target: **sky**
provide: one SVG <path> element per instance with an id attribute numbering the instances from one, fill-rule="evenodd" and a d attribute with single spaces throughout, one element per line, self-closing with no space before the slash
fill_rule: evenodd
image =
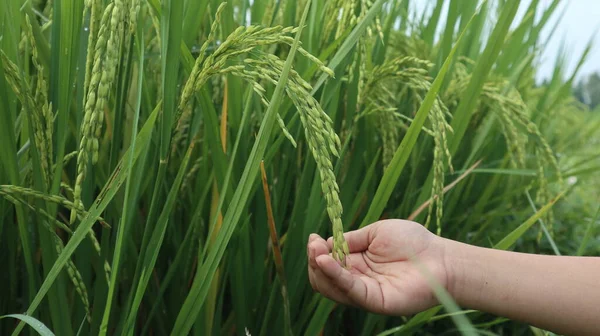
<path id="1" fill-rule="evenodd" d="M 542 56 L 542 61 L 540 69 L 540 76 L 550 76 L 552 72 L 556 58 L 563 45 L 567 51 L 568 60 L 569 67 L 567 68 L 571 73 L 587 45 L 593 37 L 592 48 L 586 62 L 581 68 L 579 77 L 588 75 L 594 72 L 600 72 L 600 34 L 598 33 L 600 28 L 600 0 L 570 0 L 560 4 L 554 16 L 555 20 L 550 23 L 552 27 L 563 12 L 562 18 L 558 23 L 557 29 L 548 44 Z M 547 0 L 541 0 L 541 2 L 547 5 L 551 2 Z M 544 37 L 547 37 L 550 29 L 546 29 Z M 524 4 L 520 7 L 525 8 Z"/>
<path id="2" fill-rule="evenodd" d="M 593 38 L 591 51 L 586 61 L 578 74 L 577 79 L 595 72 L 600 72 L 600 33 L 593 34 L 600 29 L 600 0 L 563 0 L 560 4 L 547 25 L 541 35 L 542 40 L 546 40 L 552 29 L 558 22 L 558 26 L 541 55 L 539 71 L 536 80 L 540 81 L 551 76 L 559 51 L 564 48 L 567 52 L 567 72 L 566 76 L 570 76 L 589 41 Z M 411 0 L 411 6 L 420 13 L 427 8 L 431 10 L 436 0 Z M 530 0 L 522 0 L 516 17 L 513 26 L 519 23 L 529 5 Z M 540 6 L 548 7 L 553 0 L 540 0 Z M 447 7 L 442 10 L 442 18 L 447 14 Z M 477 1 L 475 0 L 462 0 L 466 1 Z"/>

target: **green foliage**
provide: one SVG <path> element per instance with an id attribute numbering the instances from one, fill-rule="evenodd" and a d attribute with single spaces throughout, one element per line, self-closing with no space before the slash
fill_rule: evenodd
<path id="1" fill-rule="evenodd" d="M 573 93 L 577 99 L 583 103 L 587 104 L 592 110 L 596 108 L 600 103 L 600 74 L 594 73 L 583 79 L 575 85 L 573 89 Z"/>
<path id="2" fill-rule="evenodd" d="M 41 322 L 34 318 L 33 317 L 21 314 L 8 314 L 10 315 L 0 316 L 0 319 L 8 318 L 9 317 L 22 320 L 22 321 L 26 323 L 40 335 L 43 336 L 54 336 L 54 333 L 53 333 Z"/>
<path id="3" fill-rule="evenodd" d="M 432 1 L 432 11 L 420 16 L 411 9 L 410 1 L 362 0 L 302 1 L 282 0 L 228 1 L 210 0 L 167 1 L 113 0 L 39 1 L 5 0 L 0 8 L 0 239 L 4 243 L 0 261 L 7 271 L 0 274 L 0 310 L 19 320 L 0 318 L 0 334 L 39 333 L 63 335 L 132 334 L 214 335 L 227 334 L 439 334 L 447 330 L 508 334 L 528 332 L 527 326 L 485 314 L 460 310 L 442 288 L 435 289 L 443 305 L 410 317 L 391 318 L 339 306 L 313 292 L 306 275 L 306 244 L 310 232 L 334 237 L 335 256 L 343 263 L 347 249 L 341 233 L 386 217 L 415 218 L 445 237 L 478 245 L 526 252 L 600 255 L 598 221 L 599 115 L 577 100 L 594 105 L 595 76 L 573 89 L 574 79 L 589 50 L 585 51 L 573 73 L 564 74 L 564 55 L 559 56 L 552 78 L 542 86 L 534 83 L 541 51 L 540 31 L 549 27 L 559 0 L 546 7 L 533 0 L 521 21 L 514 21 L 519 1 L 492 1 L 464 6 L 458 0 Z M 258 171 L 264 163 L 262 184 Z"/>

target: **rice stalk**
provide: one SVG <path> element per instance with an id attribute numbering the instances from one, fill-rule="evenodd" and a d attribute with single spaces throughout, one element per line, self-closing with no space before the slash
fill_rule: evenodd
<path id="1" fill-rule="evenodd" d="M 548 181 L 546 167 L 551 167 L 558 180 L 559 186 L 563 183 L 561 171 L 553 151 L 536 124 L 529 118 L 529 110 L 519 91 L 501 77 L 496 77 L 485 83 L 482 89 L 480 106 L 498 115 L 500 126 L 508 148 L 512 166 L 523 168 L 527 167 L 525 150 L 529 143 L 529 137 L 533 138 L 533 150 L 535 154 L 535 164 L 538 177 L 538 190 L 536 194 L 536 202 L 541 205 L 546 204 L 552 197 L 548 189 Z M 468 65 L 472 64 L 471 60 L 463 58 L 457 64 L 455 75 L 448 88 L 445 99 L 450 105 L 454 106 L 458 104 L 457 100 L 461 92 L 465 90 L 471 76 L 467 69 Z M 544 216 L 544 220 L 548 225 L 549 232 L 553 232 L 552 225 L 553 210 L 551 208 Z M 541 232 L 538 237 L 541 238 Z"/>
<path id="2" fill-rule="evenodd" d="M 55 248 L 58 255 L 62 252 L 64 245 L 62 241 L 55 231 L 55 227 L 61 229 L 70 234 L 73 232 L 63 223 L 49 215 L 45 210 L 35 207 L 22 199 L 15 197 L 12 195 L 3 193 L 0 191 L 3 197 L 15 205 L 22 205 L 39 214 L 46 219 L 41 221 L 47 232 L 49 232 L 54 242 Z M 69 277 L 75 288 L 75 289 L 83 304 L 88 322 L 91 322 L 91 313 L 87 290 L 84 281 L 79 271 L 71 260 L 69 260 L 66 265 L 66 269 Z M 52 223 L 54 227 L 50 226 L 48 222 Z"/>
<path id="3" fill-rule="evenodd" d="M 535 152 L 535 156 L 537 164 L 538 178 L 538 186 L 536 194 L 536 200 L 538 204 L 544 204 L 550 201 L 553 196 L 548 185 L 548 180 L 546 176 L 546 168 L 548 164 L 547 152 L 546 154 L 544 149 L 536 148 Z M 546 225 L 549 234 L 553 237 L 554 235 L 554 215 L 552 209 L 551 209 L 545 213 L 542 219 Z M 541 239 L 543 234 L 543 228 L 540 226 L 537 237 L 538 243 Z"/>
<path id="4" fill-rule="evenodd" d="M 201 47 L 200 55 L 197 59 L 183 89 L 175 121 L 177 124 L 193 94 L 199 90 L 211 76 L 228 73 L 241 77 L 252 83 L 254 89 L 261 97 L 262 103 L 269 104 L 263 94 L 266 90 L 257 82 L 261 80 L 275 85 L 283 68 L 283 61 L 276 56 L 255 50 L 256 47 L 283 43 L 291 45 L 294 39 L 287 35 L 295 32 L 297 28 L 287 27 L 279 27 L 263 28 L 255 26 L 239 27 L 212 53 L 204 58 L 204 53 L 216 34 L 217 25 L 215 20 L 206 42 Z M 337 155 L 340 144 L 339 138 L 332 128 L 332 122 L 322 109 L 319 104 L 310 94 L 312 87 L 292 70 L 286 92 L 298 109 L 308 143 L 318 167 L 327 204 L 328 213 L 333 225 L 334 239 L 334 257 L 343 263 L 349 251 L 343 237 L 341 218 L 342 208 L 330 154 Z M 252 52 L 257 59 L 248 58 L 241 64 L 227 66 L 226 62 L 234 56 Z M 298 52 L 318 65 L 320 69 L 329 75 L 333 75 L 332 71 L 324 66 L 322 62 L 300 47 Z M 279 117 L 279 124 L 286 136 L 295 144 L 294 140 Z M 224 8 L 222 4 L 217 11 L 216 19 Z"/>
<path id="5" fill-rule="evenodd" d="M 273 214 L 271 198 L 268 182 L 264 165 L 264 161 L 261 161 L 260 167 L 261 169 L 261 176 L 266 207 L 270 237 L 270 243 L 273 255 L 274 263 L 276 267 L 276 271 L 279 277 L 281 284 L 281 292 L 283 300 L 284 313 L 284 317 L 286 328 L 287 335 L 293 335 L 290 313 L 290 306 L 288 292 L 288 283 L 283 263 L 280 243 Z"/>
<path id="6" fill-rule="evenodd" d="M 31 45 L 32 59 L 36 72 L 36 91 L 34 99 L 35 103 L 35 110 L 31 113 L 33 117 L 34 123 L 33 123 L 36 141 L 38 144 L 38 151 L 40 155 L 40 160 L 42 172 L 47 186 L 50 184 L 50 169 L 53 165 L 53 123 L 54 117 L 52 111 L 52 106 L 49 102 L 48 95 L 49 88 L 44 76 L 44 70 L 40 62 L 35 40 L 33 35 L 31 23 L 28 15 L 26 15 L 26 23 L 27 29 L 26 34 Z"/>
<path id="7" fill-rule="evenodd" d="M 131 0 L 129 6 L 129 13 L 127 17 L 129 21 L 128 20 L 129 34 L 131 35 L 135 34 L 137 27 L 138 15 L 140 11 L 141 7 L 141 0 Z"/>
<path id="8" fill-rule="evenodd" d="M 53 217 L 49 214 L 43 209 L 34 206 L 22 198 L 17 195 L 10 194 L 8 193 L 0 192 L 3 197 L 10 202 L 16 205 L 21 205 L 28 208 L 32 211 L 37 213 L 44 218 L 54 226 L 51 230 L 53 233 L 56 228 L 62 230 L 68 233 L 68 234 L 72 234 L 72 230 L 67 225 Z"/>
<path id="9" fill-rule="evenodd" d="M 60 185 L 62 189 L 63 189 L 70 194 L 71 194 L 71 197 L 74 193 L 74 191 L 72 187 L 66 183 L 62 182 L 61 181 Z"/>
<path id="10" fill-rule="evenodd" d="M 188 106 L 197 86 L 198 77 L 202 72 L 202 67 L 205 59 L 205 55 L 209 46 L 216 38 L 218 28 L 220 20 L 220 16 L 226 5 L 226 3 L 221 3 L 217 10 L 208 35 L 207 38 L 200 48 L 199 55 L 195 62 L 182 91 L 178 107 L 178 111 L 174 121 L 178 123 L 184 110 L 190 108 Z"/>
<path id="11" fill-rule="evenodd" d="M 84 86 L 84 94 L 87 96 L 88 91 L 92 74 L 92 68 L 95 55 L 94 51 L 98 37 L 99 27 L 101 23 L 100 21 L 102 17 L 101 10 L 102 0 L 85 0 L 85 11 L 90 11 L 89 26 L 89 34 L 87 47 L 85 71 Z M 83 98 L 86 100 L 86 97 Z"/>
<path id="12" fill-rule="evenodd" d="M 304 130 L 306 140 L 317 166 L 321 180 L 321 187 L 326 199 L 327 211 L 332 224 L 334 245 L 332 254 L 334 258 L 346 266 L 346 257 L 350 252 L 343 236 L 343 229 L 341 217 L 343 209 L 339 196 L 339 187 L 337 183 L 331 159 L 332 155 L 337 157 L 341 146 L 339 137 L 333 129 L 332 121 L 322 109 L 320 105 L 310 94 L 312 86 L 301 78 L 297 71 L 291 70 L 289 76 L 288 83 L 285 89 L 298 111 Z M 279 75 L 283 70 L 284 62 L 276 56 L 270 55 L 265 55 L 257 59 L 247 59 L 243 62 L 248 66 L 240 73 L 237 69 L 234 73 L 250 81 L 262 80 L 275 84 Z"/>
<path id="13" fill-rule="evenodd" d="M 31 31 L 31 26 L 28 17 L 26 17 L 26 25 L 29 29 L 25 33 L 26 40 L 32 43 L 32 59 L 37 72 L 36 93 L 34 97 L 19 69 L 8 57 L 3 50 L 0 50 L 0 57 L 2 60 L 5 76 L 9 85 L 21 103 L 21 108 L 29 119 L 32 128 L 34 145 L 39 155 L 42 177 L 46 186 L 48 185 L 50 172 L 49 169 L 52 164 L 52 145 L 53 117 L 51 104 L 48 104 L 48 87 L 43 76 L 43 69 L 39 62 L 37 49 Z M 31 184 L 30 180 L 31 176 L 26 176 L 26 183 Z"/>
<path id="14" fill-rule="evenodd" d="M 324 6 L 324 13 L 323 17 L 327 19 L 323 27 L 323 36 L 329 37 L 338 24 L 338 17 L 343 16 L 345 10 L 342 4 L 344 0 L 332 0 L 326 2 Z"/>
<path id="15" fill-rule="evenodd" d="M 0 185 L 0 195 L 10 200 L 22 200 L 21 203 L 28 203 L 24 201 L 24 199 L 29 198 L 29 197 L 60 205 L 71 211 L 76 213 L 77 217 L 81 219 L 85 218 L 88 214 L 84 208 L 76 207 L 74 203 L 59 195 L 48 195 L 32 189 L 11 185 Z M 93 230 L 89 229 L 88 236 L 96 252 L 100 257 L 101 251 L 100 245 Z M 101 216 L 96 219 L 103 227 L 110 227 Z M 110 271 L 110 267 L 105 260 L 104 266 L 107 273 Z M 42 213 L 43 209 L 35 209 L 41 213 Z M 49 214 L 48 217 L 52 218 Z M 69 230 L 66 232 L 70 232 L 70 228 Z"/>
<path id="16" fill-rule="evenodd" d="M 212 54 L 204 57 L 209 44 L 214 40 L 218 24 L 218 19 L 225 5 L 223 3 L 219 8 L 207 39 L 200 49 L 200 55 L 197 59 L 183 89 L 175 121 L 177 124 L 193 94 L 199 90 L 211 76 L 229 73 L 243 78 L 252 83 L 254 89 L 261 97 L 262 103 L 269 104 L 263 94 L 265 90 L 258 82 L 262 80 L 275 85 L 283 68 L 283 61 L 276 56 L 256 50 L 257 47 L 283 43 L 291 46 L 294 39 L 286 34 L 296 33 L 296 28 L 280 26 L 265 28 L 255 26 L 237 27 Z M 343 237 L 341 218 L 342 208 L 330 154 L 338 155 L 340 142 L 331 125 L 332 121 L 325 113 L 317 102 L 310 94 L 312 87 L 292 70 L 286 91 L 298 109 L 308 143 L 318 167 L 327 204 L 328 213 L 333 225 L 334 239 L 334 257 L 344 263 L 348 249 Z M 298 48 L 299 53 L 318 65 L 320 69 L 329 75 L 333 75 L 332 71 L 324 66 L 322 62 L 302 48 Z M 246 58 L 242 64 L 227 66 L 227 62 L 231 57 L 252 52 L 258 59 Z M 282 119 L 278 116 L 278 122 L 287 138 L 295 145 L 294 139 L 286 128 Z"/>
<path id="17" fill-rule="evenodd" d="M 124 37 L 124 20 L 126 20 L 127 9 L 122 0 L 116 0 L 107 6 L 102 17 L 97 39 L 90 35 L 90 44 L 95 44 L 89 84 L 84 104 L 85 108 L 84 117 L 81 127 L 81 135 L 77 160 L 77 175 L 74 190 L 74 203 L 82 206 L 81 201 L 82 186 L 84 181 L 90 155 L 93 164 L 97 162 L 99 154 L 99 140 L 101 133 L 104 116 L 104 110 L 111 86 L 114 81 L 119 58 L 119 54 L 121 42 Z M 72 224 L 76 218 L 76 213 L 72 210 L 70 220 Z"/>
<path id="18" fill-rule="evenodd" d="M 49 22 L 52 21 L 53 15 L 54 0 L 47 0 L 43 9 L 43 14 L 47 19 L 48 17 Z"/>
<path id="19" fill-rule="evenodd" d="M 78 153 L 78 151 L 74 151 L 69 153 L 65 155 L 64 154 L 63 161 L 63 165 L 66 166 L 72 159 L 77 157 Z M 54 164 L 52 168 L 52 170 L 54 170 L 56 164 Z"/>
<path id="20" fill-rule="evenodd" d="M 88 212 L 82 207 L 76 206 L 75 203 L 70 201 L 62 196 L 58 195 L 50 195 L 28 188 L 18 186 L 10 185 L 0 185 L 0 194 L 4 195 L 8 195 L 26 197 L 30 197 L 63 206 L 67 209 L 75 212 L 78 217 L 84 217 L 88 215 Z M 97 220 L 105 226 L 107 226 L 102 217 L 98 217 Z"/>
<path id="21" fill-rule="evenodd" d="M 182 191 L 191 186 L 194 178 L 201 167 L 201 166 L 203 162 L 203 157 L 198 157 L 194 162 L 188 173 L 186 175 L 183 181 L 181 188 Z"/>
<path id="22" fill-rule="evenodd" d="M 270 26 L 272 21 L 274 20 L 273 15 L 274 15 L 275 7 L 277 0 L 264 0 L 268 2 L 267 3 L 263 16 L 261 23 L 264 26 Z"/>
<path id="23" fill-rule="evenodd" d="M 399 101 L 408 96 L 395 93 L 403 90 L 410 93 L 416 104 L 420 105 L 424 94 L 429 90 L 431 83 L 428 73 L 431 63 L 411 56 L 405 56 L 388 61 L 375 67 L 367 74 L 363 90 L 359 93 L 358 102 L 368 114 L 377 111 L 375 115 L 383 143 L 383 164 L 385 169 L 391 160 L 399 144 L 401 123 L 400 119 L 396 116 L 396 107 Z M 425 225 L 428 226 L 432 217 L 434 204 L 436 208 L 437 233 L 441 235 L 441 220 L 443 213 L 443 194 L 445 165 L 452 171 L 451 156 L 447 147 L 447 132 L 453 132 L 446 118 L 449 113 L 443 102 L 439 98 L 435 102 L 428 117 L 432 129 L 428 132 L 434 137 L 433 168 L 434 172 L 431 195 L 435 199 L 430 205 Z M 364 117 L 363 111 L 358 117 Z"/>
<path id="24" fill-rule="evenodd" d="M 178 121 L 194 93 L 198 91 L 212 76 L 221 74 L 238 72 L 242 65 L 227 66 L 227 62 L 235 56 L 249 53 L 257 47 L 278 44 L 286 44 L 291 46 L 293 42 L 293 38 L 288 35 L 296 32 L 297 28 L 280 26 L 265 28 L 257 26 L 239 27 L 226 38 L 218 47 L 214 52 L 205 57 L 205 54 L 209 44 L 214 40 L 218 26 L 218 19 L 225 5 L 223 3 L 219 8 L 207 39 L 200 49 L 200 55 L 196 60 L 193 68 L 183 88 L 178 108 L 178 113 L 174 122 Z M 299 53 L 306 57 L 311 61 L 319 65 L 320 70 L 325 72 L 332 76 L 333 72 L 329 69 L 317 58 L 312 55 L 302 48 L 298 48 Z"/>

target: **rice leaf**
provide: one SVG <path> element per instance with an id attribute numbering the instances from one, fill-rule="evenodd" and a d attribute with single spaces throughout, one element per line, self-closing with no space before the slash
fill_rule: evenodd
<path id="1" fill-rule="evenodd" d="M 9 315 L 0 316 L 0 319 L 9 318 L 7 317 L 18 319 L 25 323 L 35 330 L 39 335 L 44 336 L 54 336 L 54 333 L 44 324 L 35 318 L 27 315 L 19 314 L 7 314 Z"/>

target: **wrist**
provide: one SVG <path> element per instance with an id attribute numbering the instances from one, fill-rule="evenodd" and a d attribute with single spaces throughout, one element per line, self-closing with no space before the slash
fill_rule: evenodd
<path id="1" fill-rule="evenodd" d="M 477 261 L 485 251 L 486 249 L 447 239 L 444 239 L 445 245 L 444 263 L 447 274 L 447 290 L 451 297 L 461 306 L 466 305 L 473 309 L 476 304 L 477 293 L 481 293 L 481 288 L 477 288 L 480 281 L 473 281 L 474 279 L 483 280 L 485 272 L 481 271 L 483 265 Z"/>

